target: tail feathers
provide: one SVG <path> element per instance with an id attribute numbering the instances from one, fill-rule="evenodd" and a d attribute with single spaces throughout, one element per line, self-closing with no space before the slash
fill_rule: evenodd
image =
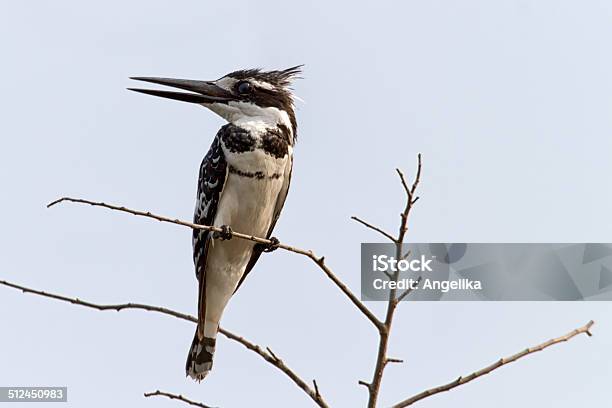
<path id="1" fill-rule="evenodd" d="M 212 366 L 216 340 L 215 338 L 203 337 L 200 341 L 197 330 L 196 332 L 187 358 L 186 367 L 186 374 L 190 377 L 199 382 L 203 380 L 211 370 Z"/>

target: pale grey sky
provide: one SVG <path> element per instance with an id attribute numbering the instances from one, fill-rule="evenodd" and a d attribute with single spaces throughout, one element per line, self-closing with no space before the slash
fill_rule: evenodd
<path id="1" fill-rule="evenodd" d="M 195 313 L 196 285 L 191 258 L 190 230 L 98 209 L 70 206 L 47 210 L 44 204 L 61 195 L 89 197 L 188 219 L 192 217 L 198 166 L 222 120 L 202 108 L 130 93 L 128 76 L 143 75 L 214 79 L 232 70 L 249 67 L 283 68 L 304 62 L 305 78 L 296 84 L 300 128 L 292 189 L 275 234 L 285 242 L 320 252 L 355 292 L 359 291 L 359 243 L 379 238 L 348 219 L 354 214 L 393 229 L 404 200 L 394 169 L 397 165 L 412 174 L 417 152 L 424 153 L 421 199 L 412 216 L 409 240 L 419 242 L 611 242 L 612 96 L 612 4 L 604 1 L 420 1 L 405 2 L 155 1 L 0 1 L 1 94 L 0 155 L 2 268 L 0 278 L 99 302 L 138 301 Z M 213 373 L 200 385 L 183 377 L 184 362 L 194 329 L 192 324 L 144 312 L 101 313 L 0 288 L 0 385 L 68 385 L 70 407 L 180 407 L 176 401 L 143 399 L 142 393 L 160 388 L 222 407 L 263 406 L 311 407 L 311 401 L 279 372 L 243 347 L 220 338 Z M 530 357 L 461 388 L 423 401 L 419 407 L 608 406 L 612 364 L 612 304 L 608 303 L 436 303 L 402 304 L 389 352 L 407 363 L 388 368 L 381 395 L 382 406 L 468 373 L 502 357 L 595 319 L 593 338 L 582 337 Z M 298 256 L 279 251 L 264 257 L 228 307 L 222 325 L 274 350 L 304 378 L 317 378 L 321 391 L 335 407 L 363 406 L 367 393 L 356 381 L 371 378 L 377 334 L 317 268 Z M 369 304 L 380 314 L 383 304 Z"/>

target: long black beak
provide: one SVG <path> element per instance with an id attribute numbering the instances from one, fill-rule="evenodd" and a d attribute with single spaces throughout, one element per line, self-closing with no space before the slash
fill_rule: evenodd
<path id="1" fill-rule="evenodd" d="M 179 92 L 156 90 L 133 88 L 127 88 L 129 90 L 146 94 L 156 96 L 188 102 L 200 104 L 204 103 L 225 102 L 236 98 L 231 93 L 211 82 L 194 80 L 165 78 L 145 77 L 131 77 L 130 79 L 168 86 L 186 90 L 191 92 L 187 93 Z"/>

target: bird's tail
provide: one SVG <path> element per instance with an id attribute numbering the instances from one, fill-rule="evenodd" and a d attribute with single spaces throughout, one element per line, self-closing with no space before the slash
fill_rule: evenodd
<path id="1" fill-rule="evenodd" d="M 205 337 L 205 336 L 200 339 L 197 329 L 187 358 L 186 367 L 186 372 L 188 376 L 199 382 L 199 381 L 203 380 L 210 371 L 212 366 L 216 340 L 215 338 Z"/>

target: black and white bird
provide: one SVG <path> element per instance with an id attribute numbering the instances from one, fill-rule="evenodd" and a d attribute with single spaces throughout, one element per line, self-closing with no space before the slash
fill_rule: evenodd
<path id="1" fill-rule="evenodd" d="M 240 286 L 263 252 L 275 248 L 255 244 L 250 240 L 230 239 L 232 230 L 260 237 L 270 237 L 284 204 L 290 184 L 293 159 L 293 148 L 298 134 L 291 83 L 301 73 L 301 65 L 284 70 L 272 71 L 253 69 L 232 72 L 215 81 L 207 81 L 146 77 L 135 77 L 131 79 L 182 89 L 190 92 L 179 92 L 129 88 L 142 93 L 202 105 L 229 122 L 218 131 L 200 166 L 194 223 L 222 227 L 223 233 L 215 234 L 200 230 L 193 230 L 193 256 L 199 288 L 197 329 L 187 359 L 186 374 L 199 382 L 211 371 L 219 323 L 228 301 Z"/>

